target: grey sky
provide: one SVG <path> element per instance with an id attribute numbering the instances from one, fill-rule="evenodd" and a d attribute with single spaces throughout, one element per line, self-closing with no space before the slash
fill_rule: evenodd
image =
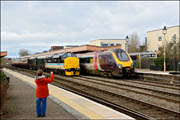
<path id="1" fill-rule="evenodd" d="M 115 2 L 111 1 L 105 1 L 101 2 L 95 1 L 76 1 L 74 2 L 70 1 L 66 2 L 58 1 L 49 2 L 39 1 L 32 2 L 28 1 L 18 1 L 14 2 L 11 1 L 7 2 L 1 2 L 1 51 L 8 51 L 8 57 L 14 57 L 18 56 L 19 49 L 24 48 L 28 50 L 32 53 L 39 52 L 50 49 L 50 46 L 55 45 L 77 45 L 88 44 L 90 40 L 109 38 L 120 39 L 125 38 L 126 35 L 129 35 L 134 32 L 137 32 L 142 44 L 147 31 L 162 28 L 165 24 L 167 27 L 177 25 L 179 24 L 179 5 L 178 1 L 170 2 L 161 1 L 157 2 L 147 2 L 135 1 L 131 2 L 125 1 L 126 2 L 119 1 Z"/>

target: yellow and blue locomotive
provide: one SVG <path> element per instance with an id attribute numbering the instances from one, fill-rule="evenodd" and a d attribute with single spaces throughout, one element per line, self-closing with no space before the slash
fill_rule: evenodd
<path id="1" fill-rule="evenodd" d="M 50 70 L 60 74 L 63 74 L 67 76 L 72 76 L 76 75 L 76 76 L 80 74 L 80 71 L 79 58 L 77 58 L 75 54 L 69 52 L 66 52 L 58 54 L 48 56 L 45 61 L 45 70 L 49 70 L 48 71 Z"/>

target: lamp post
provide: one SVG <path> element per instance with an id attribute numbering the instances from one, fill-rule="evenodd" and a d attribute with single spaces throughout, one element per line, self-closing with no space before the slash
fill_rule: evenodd
<path id="1" fill-rule="evenodd" d="M 126 52 L 128 52 L 128 44 L 129 38 L 130 37 L 126 36 Z"/>
<path id="2" fill-rule="evenodd" d="M 166 50 L 165 52 L 166 46 L 166 41 L 165 36 L 167 33 L 167 29 L 165 25 L 163 29 L 164 38 L 163 42 L 164 50 L 164 72 L 166 72 Z"/>

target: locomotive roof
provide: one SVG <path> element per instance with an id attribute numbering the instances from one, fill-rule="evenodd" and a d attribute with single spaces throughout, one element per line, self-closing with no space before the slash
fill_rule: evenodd
<path id="1" fill-rule="evenodd" d="M 51 57 L 55 58 L 58 58 L 64 54 L 66 53 L 64 51 L 63 53 L 55 54 Z"/>

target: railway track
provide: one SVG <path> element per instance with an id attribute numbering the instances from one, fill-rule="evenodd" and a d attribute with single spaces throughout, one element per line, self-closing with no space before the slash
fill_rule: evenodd
<path id="1" fill-rule="evenodd" d="M 179 114 L 179 110 L 177 106 L 179 106 L 179 94 L 174 94 L 172 93 L 178 90 L 175 86 L 172 90 L 169 86 L 168 88 L 164 87 L 163 89 L 166 89 L 166 91 L 158 91 L 159 88 L 160 90 L 160 86 L 153 87 L 151 88 L 147 87 L 147 85 L 141 86 L 139 84 L 135 84 L 134 86 L 131 84 L 125 84 L 126 81 L 109 80 L 109 82 L 107 81 L 108 79 L 103 78 L 99 78 L 87 76 L 73 77 L 67 77 L 56 75 L 55 76 L 55 80 L 54 84 L 70 91 L 74 92 L 91 99 L 106 105 L 112 108 L 129 115 L 137 119 L 178 119 L 180 118 Z M 155 104 L 157 101 L 165 101 L 165 105 L 169 104 L 167 108 L 167 106 L 159 105 Z M 29 72 L 31 77 L 33 77 L 34 71 L 25 71 L 24 69 L 24 72 Z M 151 101 L 145 101 L 149 99 L 150 100 L 155 99 L 154 101 L 155 103 L 149 102 Z M 130 83 L 129 81 L 126 83 Z M 167 97 L 169 96 L 170 98 Z"/>
<path id="2" fill-rule="evenodd" d="M 136 85 L 131 86 L 126 84 L 119 84 L 119 83 L 114 84 L 113 82 L 109 81 L 104 81 L 100 80 L 100 81 L 96 79 L 88 79 L 80 77 L 76 77 L 71 80 L 69 78 L 65 78 L 61 76 L 56 76 L 57 79 L 69 79 L 70 82 L 76 82 L 80 84 L 92 86 L 96 88 L 100 88 L 109 92 L 109 91 L 116 94 L 121 95 L 123 95 L 127 97 L 132 97 L 137 100 L 140 100 L 144 102 L 155 104 L 160 107 L 165 107 L 169 109 L 176 110 L 174 111 L 179 111 L 179 108 L 175 106 L 179 105 L 180 101 L 180 96 L 179 91 L 175 91 L 178 92 L 175 94 L 163 91 L 150 89 L 151 88 L 136 87 Z"/>
<path id="3" fill-rule="evenodd" d="M 114 105 L 113 109 L 115 109 L 122 112 L 123 111 L 124 113 L 129 115 L 138 119 L 166 119 L 179 119 L 179 112 L 171 110 L 166 108 L 160 107 L 154 104 L 147 103 L 140 100 L 137 100 L 132 97 L 128 97 L 121 94 L 118 94 L 109 90 L 105 90 L 101 87 L 96 87 L 91 84 L 82 84 L 72 80 L 72 78 L 66 79 L 59 78 L 59 79 L 56 78 L 56 84 L 60 84 L 60 86 L 64 85 L 66 89 L 70 89 L 71 91 L 75 91 L 79 93 L 84 96 L 90 96 L 97 101 L 100 99 L 100 101 L 107 104 Z M 60 81 L 57 81 L 58 79 Z M 126 110 L 128 111 L 125 111 Z"/>
<path id="4" fill-rule="evenodd" d="M 140 81 L 148 82 L 151 81 L 153 83 L 159 84 L 163 84 L 167 86 L 167 85 L 172 86 L 180 87 L 180 75 L 162 75 L 158 74 L 146 73 L 136 73 L 139 79 L 137 80 Z"/>
<path id="5" fill-rule="evenodd" d="M 99 81 L 112 84 L 118 86 L 118 87 L 122 87 L 124 86 L 130 89 L 137 89 L 137 91 L 141 91 L 139 90 L 143 89 L 143 91 L 148 91 L 152 93 L 152 94 L 156 94 L 160 95 L 161 93 L 161 95 L 169 98 L 169 97 L 173 99 L 173 97 L 178 100 L 179 100 L 180 96 L 180 88 L 171 86 L 172 87 L 168 86 L 160 85 L 144 82 L 139 82 L 132 80 L 117 80 L 104 78 L 98 77 L 87 76 L 83 76 L 81 75 L 80 79 L 85 78 L 83 79 L 88 79 L 96 81 Z"/>

